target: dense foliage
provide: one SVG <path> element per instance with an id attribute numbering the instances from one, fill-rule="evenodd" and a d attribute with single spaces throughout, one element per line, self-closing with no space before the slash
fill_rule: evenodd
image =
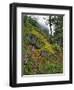
<path id="1" fill-rule="evenodd" d="M 24 65 L 23 74 L 26 75 L 41 74 L 50 74 L 63 73 L 63 51 L 62 51 L 63 46 L 62 42 L 63 44 L 63 34 L 62 36 L 63 32 L 63 25 L 62 23 L 63 21 L 61 16 L 57 17 L 59 16 L 53 18 L 51 21 L 53 24 L 54 22 L 55 28 L 55 30 L 54 35 L 48 35 L 48 31 L 47 29 L 42 30 L 39 25 L 37 21 L 32 19 L 31 16 L 24 16 L 23 33 L 22 31 L 23 36 L 22 39 L 22 43 L 23 49 L 22 47 L 22 52 L 23 56 L 22 54 Z M 50 23 L 50 20 L 49 21 Z"/>
<path id="2" fill-rule="evenodd" d="M 53 43 L 55 43 L 60 46 L 63 47 L 63 16 L 49 16 L 49 22 L 51 31 L 51 35 L 50 38 Z M 55 31 L 53 37 L 52 34 L 52 30 L 51 25 L 54 25 L 54 29 Z M 50 17 L 51 17 L 51 18 L 50 19 Z"/>

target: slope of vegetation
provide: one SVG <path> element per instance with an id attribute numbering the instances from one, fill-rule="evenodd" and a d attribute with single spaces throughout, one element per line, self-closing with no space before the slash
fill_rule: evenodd
<path id="1" fill-rule="evenodd" d="M 60 46 L 61 45 L 59 45 L 55 43 L 50 43 L 51 39 L 50 41 L 50 36 L 48 36 L 43 30 L 42 31 L 40 27 L 38 27 L 38 24 L 36 20 L 34 20 L 29 16 L 24 16 L 23 33 L 22 31 L 23 36 L 22 39 L 22 43 L 23 49 L 22 47 L 23 56 L 22 54 L 24 65 L 24 69 L 23 74 L 26 75 L 42 74 L 50 74 L 63 73 L 63 52 Z M 46 32 L 48 32 L 47 29 Z"/>

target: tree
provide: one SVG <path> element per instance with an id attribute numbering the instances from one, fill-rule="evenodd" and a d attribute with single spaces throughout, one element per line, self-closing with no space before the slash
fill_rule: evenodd
<path id="1" fill-rule="evenodd" d="M 52 26 L 51 28 L 52 24 L 52 16 L 50 14 L 49 19 L 49 24 L 51 35 L 52 37 Z"/>
<path id="2" fill-rule="evenodd" d="M 63 45 L 63 16 L 51 16 L 50 14 L 49 18 L 49 22 L 50 28 L 51 33 L 50 38 L 52 42 L 57 44 L 62 47 Z M 54 25 L 54 35 L 52 37 L 52 30 L 51 26 Z"/>
<path id="3" fill-rule="evenodd" d="M 55 41 L 58 45 L 63 46 L 63 16 L 58 16 L 56 17 L 55 28 L 54 37 Z"/>

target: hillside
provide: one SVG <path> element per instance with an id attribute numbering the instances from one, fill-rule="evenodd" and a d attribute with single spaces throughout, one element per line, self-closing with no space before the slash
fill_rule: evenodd
<path id="1" fill-rule="evenodd" d="M 36 21 L 32 21 L 34 20 L 32 19 L 28 17 L 27 17 L 23 26 L 23 35 L 22 40 L 23 46 L 22 50 L 23 54 L 24 66 L 24 70 L 23 74 L 27 75 L 36 74 L 49 74 L 62 73 L 63 71 L 63 52 L 62 52 L 60 47 L 59 46 L 55 44 L 51 44 L 49 40 L 49 35 L 48 37 L 47 33 L 43 33 L 46 31 L 42 31 L 40 27 L 38 27 L 38 25 Z"/>

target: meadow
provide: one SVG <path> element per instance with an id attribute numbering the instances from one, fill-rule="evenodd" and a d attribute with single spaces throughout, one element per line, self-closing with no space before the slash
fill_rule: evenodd
<path id="1" fill-rule="evenodd" d="M 38 23 L 37 19 L 34 19 L 33 17 L 26 15 L 24 15 L 23 22 L 22 37 L 22 54 L 23 70 L 23 75 L 28 75 L 43 74 L 56 74 L 63 73 L 63 16 L 50 16 L 49 14 L 48 23 L 50 31 L 50 35 L 48 29 L 44 28 L 45 27 L 41 28 L 43 27 Z M 52 34 L 52 26 L 50 25 L 54 25 L 55 26 L 54 29 L 54 34 Z"/>

